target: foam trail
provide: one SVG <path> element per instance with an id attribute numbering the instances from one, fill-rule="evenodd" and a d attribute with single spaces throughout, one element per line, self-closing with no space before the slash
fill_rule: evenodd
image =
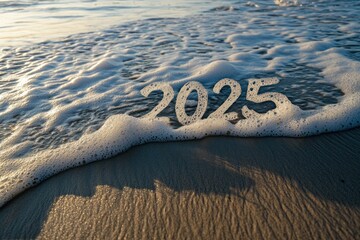
<path id="1" fill-rule="evenodd" d="M 107 30 L 75 35 L 57 41 L 41 43 L 33 46 L 2 49 L 0 56 L 0 172 L 0 206 L 22 191 L 63 170 L 116 155 L 135 145 L 157 141 L 172 141 L 197 139 L 212 135 L 228 135 L 241 137 L 258 136 L 307 136 L 349 129 L 360 126 L 360 55 L 357 46 L 360 32 L 356 21 L 360 6 L 354 3 L 350 9 L 344 2 L 344 7 L 331 8 L 331 4 L 319 1 L 317 6 L 305 4 L 288 8 L 258 0 L 255 4 L 241 3 L 214 9 L 205 13 L 186 18 L 172 19 L 153 19 L 130 22 Z M 190 81 L 200 82 L 208 92 L 208 106 L 202 120 L 186 126 L 181 126 L 176 118 L 174 100 L 158 117 L 167 117 L 168 122 L 142 118 L 161 100 L 161 94 L 150 94 L 145 97 L 140 94 L 141 89 L 153 83 L 165 82 L 173 88 L 176 96 L 181 88 Z M 231 78 L 242 86 L 242 94 L 228 111 L 238 113 L 238 119 L 231 123 L 222 119 L 206 119 L 229 96 L 226 89 L 219 93 L 212 92 L 214 85 L 223 78 Z M 263 87 L 261 91 L 278 93 L 286 96 L 289 100 L 284 101 L 281 95 L 273 94 L 274 103 L 254 103 L 262 98 L 254 96 L 253 101 L 246 100 L 246 94 L 253 81 L 268 78 L 279 78 L 279 84 Z M 195 111 L 197 99 L 191 93 L 186 102 L 186 111 Z M 244 106 L 259 113 L 240 113 Z M 315 21 L 320 23 L 312 29 L 307 26 Z M 327 15 L 330 7 L 333 15 Z"/>

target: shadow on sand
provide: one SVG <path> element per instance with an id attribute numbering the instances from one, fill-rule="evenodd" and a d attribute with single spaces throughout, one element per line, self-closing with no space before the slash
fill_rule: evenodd
<path id="1" fill-rule="evenodd" d="M 213 193 L 221 195 L 234 194 L 231 189 L 236 189 L 240 191 L 254 187 L 256 183 L 252 179 L 241 174 L 239 170 L 244 167 L 256 168 L 261 171 L 269 171 L 285 179 L 293 181 L 305 191 L 309 191 L 318 198 L 339 203 L 339 204 L 360 207 L 360 128 L 346 132 L 329 134 L 308 138 L 240 138 L 212 137 L 197 141 L 170 143 L 155 143 L 136 147 L 114 158 L 93 163 L 63 172 L 24 192 L 0 209 L 0 239 L 29 238 L 34 238 L 38 235 L 50 209 L 53 203 L 61 195 L 74 195 L 86 197 L 93 196 L 97 185 L 106 185 L 120 189 L 124 187 L 155 190 L 154 182 L 159 181 L 174 191 L 192 191 L 196 193 Z"/>

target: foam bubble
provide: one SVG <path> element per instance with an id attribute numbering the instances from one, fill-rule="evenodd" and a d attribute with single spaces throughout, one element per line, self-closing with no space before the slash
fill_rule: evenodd
<path id="1" fill-rule="evenodd" d="M 276 5 L 283 6 L 301 6 L 303 4 L 304 0 L 274 0 L 274 2 Z"/>

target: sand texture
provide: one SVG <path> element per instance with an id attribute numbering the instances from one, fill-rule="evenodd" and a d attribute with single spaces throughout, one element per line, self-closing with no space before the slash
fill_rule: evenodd
<path id="1" fill-rule="evenodd" d="M 224 239 L 360 239 L 360 128 L 350 131 L 323 135 L 309 138 L 239 138 L 213 137 L 196 141 L 148 144 L 136 147 L 114 158 L 94 163 L 66 171 L 51 178 L 17 197 L 0 209 L 0 239 L 27 238 L 54 239 Z"/>

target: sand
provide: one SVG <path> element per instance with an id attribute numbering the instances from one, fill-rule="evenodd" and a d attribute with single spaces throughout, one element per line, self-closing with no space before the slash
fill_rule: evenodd
<path id="1" fill-rule="evenodd" d="M 360 128 L 349 131 L 305 138 L 245 138 L 211 137 L 201 140 L 184 142 L 156 143 L 135 147 L 116 157 L 69 170 L 59 174 L 26 191 L 0 209 L 0 239 L 22 238 L 59 239 L 238 239 L 360 239 Z"/>

